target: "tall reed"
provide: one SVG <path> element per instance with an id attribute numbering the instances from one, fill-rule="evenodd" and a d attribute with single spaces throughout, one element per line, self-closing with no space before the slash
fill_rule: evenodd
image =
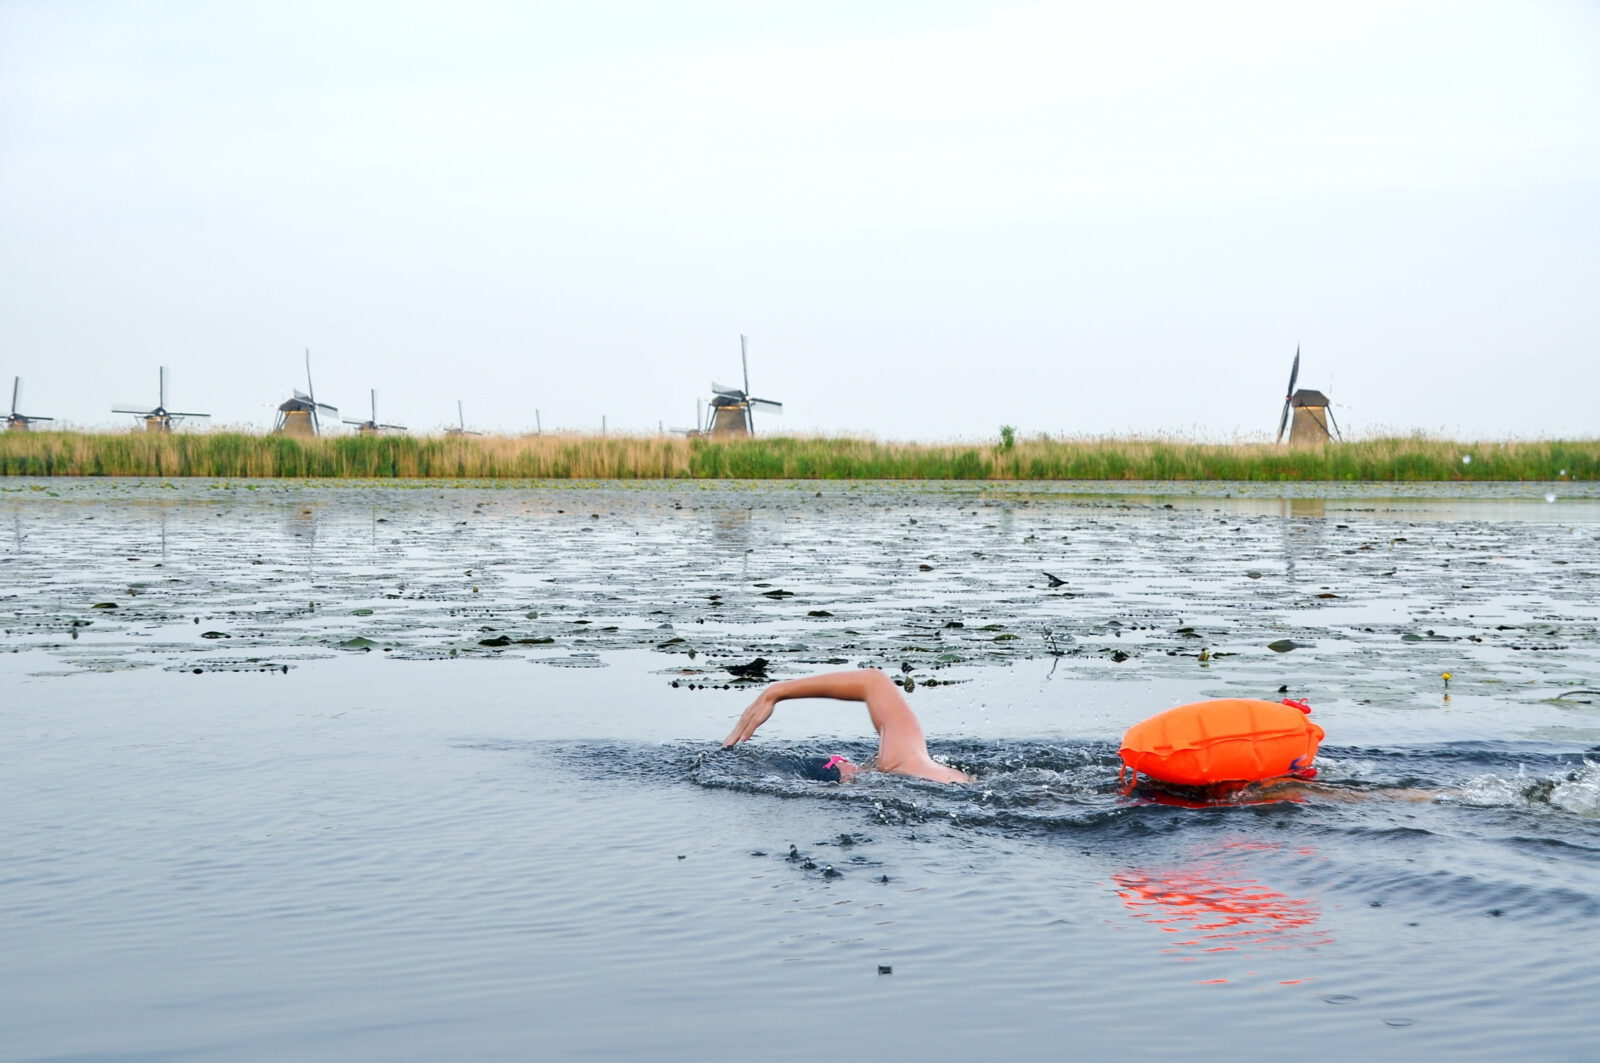
<path id="1" fill-rule="evenodd" d="M 1467 443 L 1419 437 L 1393 437 L 1295 449 L 1267 444 L 1207 444 L 1164 439 L 1018 439 L 1011 445 L 885 443 L 866 439 L 770 437 L 721 441 L 661 436 L 457 436 L 357 435 L 312 439 L 232 433 L 92 433 L 0 431 L 0 476 L 27 476 L 554 479 L 669 478 L 1015 480 L 1460 481 L 1541 481 L 1600 478 L 1600 440 Z"/>

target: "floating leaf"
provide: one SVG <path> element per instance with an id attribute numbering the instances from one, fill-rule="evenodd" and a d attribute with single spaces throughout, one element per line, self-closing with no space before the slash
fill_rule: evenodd
<path id="1" fill-rule="evenodd" d="M 726 666 L 726 670 L 733 675 L 742 679 L 766 679 L 768 664 L 767 659 L 758 657 L 746 664 Z"/>

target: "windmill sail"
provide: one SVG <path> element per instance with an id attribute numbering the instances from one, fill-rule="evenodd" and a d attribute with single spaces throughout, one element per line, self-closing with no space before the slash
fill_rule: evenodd
<path id="1" fill-rule="evenodd" d="M 12 394 L 10 412 L 6 420 L 7 430 L 27 431 L 34 422 L 53 421 L 52 417 L 22 414 L 18 410 L 20 391 L 20 376 L 14 378 L 13 392 Z"/>
<path id="2" fill-rule="evenodd" d="M 1281 443 L 1287 428 L 1289 445 L 1316 445 L 1342 438 L 1330 408 L 1331 402 L 1327 395 L 1316 389 L 1296 388 L 1300 363 L 1300 351 L 1297 346 L 1278 430 L 1277 441 Z"/>
<path id="3" fill-rule="evenodd" d="M 748 367 L 748 337 L 740 334 L 742 387 L 730 387 L 714 381 L 711 386 L 713 397 L 710 401 L 703 432 L 714 437 L 726 438 L 738 436 L 750 436 L 754 434 L 753 410 L 759 406 L 764 412 L 782 413 L 781 401 L 755 397 L 751 394 Z"/>
<path id="4" fill-rule="evenodd" d="M 169 410 L 166 406 L 168 378 L 168 369 L 163 365 L 159 369 L 158 404 L 152 409 L 139 409 L 136 404 L 127 404 L 119 408 L 113 408 L 112 412 L 128 414 L 141 418 L 147 431 L 164 433 L 168 432 L 183 419 L 196 418 L 209 418 L 211 414 L 205 413 Z"/>

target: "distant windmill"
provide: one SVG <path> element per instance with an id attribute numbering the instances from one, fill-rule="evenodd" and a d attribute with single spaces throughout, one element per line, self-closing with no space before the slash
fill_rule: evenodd
<path id="1" fill-rule="evenodd" d="M 42 421 L 53 421 L 51 417 L 33 416 L 20 414 L 17 410 L 20 390 L 20 377 L 15 377 L 10 412 L 6 421 L 7 430 L 16 431 L 28 431 L 32 423 Z"/>
<path id="2" fill-rule="evenodd" d="M 308 348 L 305 355 L 308 392 L 303 393 L 293 388 L 292 398 L 279 405 L 277 409 L 278 414 L 273 433 L 308 438 L 321 436 L 324 417 L 337 424 L 338 411 L 335 407 L 316 402 L 310 367 L 309 352 Z"/>
<path id="3" fill-rule="evenodd" d="M 359 434 L 378 434 L 385 431 L 406 431 L 406 426 L 378 423 L 376 413 L 376 391 L 374 388 L 371 392 L 371 419 L 366 422 L 346 420 L 343 423 L 355 426 Z"/>
<path id="4" fill-rule="evenodd" d="M 482 433 L 474 431 L 470 431 L 465 428 L 464 415 L 461 400 L 458 399 L 458 426 L 447 426 L 444 433 L 448 436 L 480 436 Z"/>
<path id="5" fill-rule="evenodd" d="M 146 432 L 169 433 L 178 422 L 186 418 L 209 418 L 210 414 L 172 411 L 166 408 L 167 377 L 168 370 L 165 366 L 159 368 L 159 402 L 155 408 L 147 410 L 124 408 L 114 408 L 111 412 L 131 414 L 143 420 Z"/>
<path id="6" fill-rule="evenodd" d="M 1329 398 L 1322 392 L 1310 389 L 1296 390 L 1301 351 L 1297 348 L 1291 371 L 1276 441 L 1282 443 L 1285 428 L 1289 426 L 1289 441 L 1291 445 L 1304 444 L 1320 444 L 1342 436 L 1332 415 Z M 1290 411 L 1293 410 L 1293 422 L 1290 428 Z"/>
<path id="7" fill-rule="evenodd" d="M 749 392 L 747 345 L 746 336 L 740 335 L 741 361 L 744 385 L 743 389 L 732 388 L 713 382 L 711 386 L 714 394 L 709 407 L 704 432 L 713 437 L 749 436 L 754 434 L 752 408 L 758 406 L 775 413 L 782 414 L 781 402 L 753 397 Z"/>

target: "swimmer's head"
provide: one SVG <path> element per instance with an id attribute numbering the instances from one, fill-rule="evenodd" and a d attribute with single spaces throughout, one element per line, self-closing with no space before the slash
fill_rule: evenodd
<path id="1" fill-rule="evenodd" d="M 819 781 L 840 782 L 847 781 L 855 776 L 859 770 L 858 766 L 839 755 L 798 758 L 798 770 L 803 777 Z"/>

